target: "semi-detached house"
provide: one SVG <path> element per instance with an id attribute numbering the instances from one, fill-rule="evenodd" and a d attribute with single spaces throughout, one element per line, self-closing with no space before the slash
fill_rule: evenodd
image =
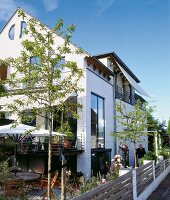
<path id="1" fill-rule="evenodd" d="M 132 109 L 137 98 L 143 99 L 140 95 L 147 96 L 146 92 L 139 86 L 140 81 L 134 74 L 114 52 L 110 52 L 93 56 L 87 53 L 80 55 L 75 54 L 65 55 L 65 61 L 75 61 L 79 67 L 83 69 L 84 74 L 79 83 L 84 88 L 83 92 L 77 94 L 76 99 L 83 107 L 81 111 L 78 111 L 79 117 L 76 123 L 76 130 L 75 134 L 77 139 L 76 144 L 74 148 L 66 149 L 64 150 L 66 158 L 68 162 L 68 167 L 78 172 L 81 171 L 87 177 L 98 172 L 103 170 L 103 167 L 106 161 L 110 162 L 114 155 L 117 154 L 119 148 L 118 141 L 111 136 L 110 133 L 116 131 L 116 122 L 114 118 L 116 114 L 114 109 L 116 102 L 121 101 L 125 104 L 128 109 Z M 21 43 L 25 38 L 23 34 L 23 30 L 27 23 L 20 17 L 18 17 L 17 10 L 3 28 L 0 33 L 0 59 L 7 59 L 11 57 L 15 58 L 20 55 Z M 17 157 L 23 159 L 22 164 L 28 163 L 27 159 L 29 159 L 29 168 L 40 168 L 45 172 L 47 169 L 47 153 L 43 150 L 39 151 L 37 148 L 36 150 L 27 152 L 18 151 Z M 12 66 L 0 66 L 0 78 L 4 79 L 8 78 L 12 70 Z M 37 116 L 37 117 L 33 124 L 41 124 L 41 128 L 47 128 L 45 120 Z M 57 162 L 59 159 L 59 155 L 55 152 L 53 152 L 53 170 L 58 169 Z M 3 105 L 13 100 L 5 97 L 0 98 L 1 111 L 6 112 L 3 109 Z M 133 156 L 132 148 L 129 146 L 129 152 L 130 164 L 133 165 Z M 63 43 L 63 38 L 56 35 L 55 41 L 56 45 Z M 6 118 L 15 120 L 16 116 L 6 116 Z M 71 44 L 71 49 L 77 49 L 76 45 Z M 29 17 L 33 17 L 26 12 L 24 13 Z M 147 151 L 147 140 L 144 146 Z"/>

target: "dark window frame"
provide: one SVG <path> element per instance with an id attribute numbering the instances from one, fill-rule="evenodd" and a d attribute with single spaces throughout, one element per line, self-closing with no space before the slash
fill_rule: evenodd
<path id="1" fill-rule="evenodd" d="M 92 95 L 96 97 L 97 97 L 97 121 L 96 119 L 97 123 L 97 127 L 96 131 L 97 129 L 96 138 L 97 136 L 96 140 L 97 146 L 96 148 L 105 148 L 105 98 L 93 92 L 91 92 L 91 111 L 92 109 Z M 103 111 L 103 123 L 104 121 L 103 128 L 103 147 L 99 147 L 99 115 L 98 117 L 99 110 L 99 106 L 98 108 L 99 104 L 99 100 L 98 100 L 99 98 L 103 100 L 103 109 L 102 107 Z M 91 137 L 92 135 L 92 112 L 91 114 Z M 92 149 L 94 149 L 93 147 Z"/>
<path id="2" fill-rule="evenodd" d="M 24 21 L 21 21 L 20 30 L 20 38 L 22 38 L 24 29 L 26 29 L 27 25 L 28 24 Z"/>
<path id="3" fill-rule="evenodd" d="M 8 34 L 8 36 L 10 40 L 14 40 L 15 38 L 15 24 L 13 24 L 10 28 Z M 13 30 L 13 34 L 12 32 Z"/>

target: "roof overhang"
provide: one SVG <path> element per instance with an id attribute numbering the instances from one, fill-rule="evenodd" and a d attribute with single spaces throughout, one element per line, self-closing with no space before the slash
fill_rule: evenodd
<path id="1" fill-rule="evenodd" d="M 88 58 L 86 55 L 85 60 L 86 58 L 87 62 L 93 65 L 97 68 L 99 69 L 108 75 L 114 76 L 114 73 L 109 69 L 102 63 L 97 59 L 93 56 L 94 57 L 89 56 Z"/>
<path id="2" fill-rule="evenodd" d="M 142 95 L 146 97 L 150 97 L 150 95 L 146 92 L 144 91 L 146 90 L 142 89 L 141 85 L 140 87 L 139 84 L 125 71 L 123 67 L 121 67 L 119 63 L 116 61 L 116 63 L 126 78 L 135 90 L 141 94 Z"/>
<path id="3" fill-rule="evenodd" d="M 111 52 L 109 53 L 107 53 L 96 55 L 95 58 L 100 59 L 109 57 L 114 63 L 115 61 L 121 65 L 124 70 L 138 83 L 140 83 L 140 81 L 134 74 L 126 65 L 116 54 L 117 53 Z"/>

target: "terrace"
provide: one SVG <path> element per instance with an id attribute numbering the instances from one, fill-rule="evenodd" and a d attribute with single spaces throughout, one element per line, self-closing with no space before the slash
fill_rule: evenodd
<path id="1" fill-rule="evenodd" d="M 134 105 L 136 103 L 137 99 L 140 99 L 142 103 L 143 102 L 145 101 L 142 97 L 135 93 L 133 95 L 129 92 L 123 89 L 125 88 L 121 87 L 120 87 L 116 85 L 115 96 L 115 98 L 123 101 L 129 104 Z"/>

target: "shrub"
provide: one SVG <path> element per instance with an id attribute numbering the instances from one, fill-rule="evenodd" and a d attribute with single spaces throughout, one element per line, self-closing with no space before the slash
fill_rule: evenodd
<path id="1" fill-rule="evenodd" d="M 157 158 L 157 157 L 153 152 L 149 151 L 144 155 L 143 159 L 144 157 L 144 160 L 156 160 Z"/>
<path id="2" fill-rule="evenodd" d="M 161 157 L 162 155 L 164 159 L 168 159 L 170 156 L 170 152 L 168 148 L 161 148 L 163 149 L 159 150 L 159 154 Z"/>

